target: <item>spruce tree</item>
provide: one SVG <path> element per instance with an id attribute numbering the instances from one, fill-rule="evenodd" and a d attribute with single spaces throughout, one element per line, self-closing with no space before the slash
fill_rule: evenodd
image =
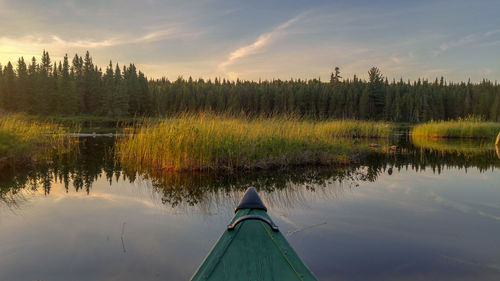
<path id="1" fill-rule="evenodd" d="M 61 67 L 61 72 L 59 76 L 58 83 L 58 96 L 60 107 L 58 112 L 66 115 L 73 114 L 78 111 L 78 100 L 76 90 L 76 85 L 73 77 L 70 72 L 70 69 L 68 56 L 67 53 L 64 57 L 62 66 Z"/>
<path id="2" fill-rule="evenodd" d="M 113 116 L 113 118 L 115 114 L 114 110 L 114 105 L 115 97 L 117 89 L 116 88 L 116 84 L 113 69 L 112 60 L 110 62 L 103 77 L 103 94 L 101 102 L 102 106 L 101 112 L 106 115 Z"/>
<path id="3" fill-rule="evenodd" d="M 360 101 L 360 106 L 359 104 L 360 112 L 360 118 L 365 120 L 367 119 L 371 119 L 375 116 L 371 115 L 370 102 L 370 95 L 369 88 L 367 87 L 365 87 L 361 96 Z"/>
<path id="4" fill-rule="evenodd" d="M 126 82 L 123 78 L 120 69 L 117 63 L 115 71 L 115 90 L 115 97 L 113 101 L 113 107 L 112 112 L 113 116 L 126 116 L 128 113 L 128 105 L 129 105 L 127 93 L 127 87 Z M 124 66 L 124 72 L 127 70 Z"/>
<path id="5" fill-rule="evenodd" d="M 23 56 L 18 60 L 17 69 L 16 68 L 17 75 L 16 86 L 18 98 L 18 111 L 25 111 L 29 106 L 29 98 L 28 94 L 29 76 L 27 66 L 25 62 Z"/>
<path id="6" fill-rule="evenodd" d="M 1 99 L 1 104 L 4 109 L 8 111 L 15 111 L 17 108 L 17 104 L 16 81 L 16 75 L 14 71 L 13 67 L 10 60 L 5 67 L 3 71 L 3 81 L 2 85 L 3 89 Z"/>
<path id="7" fill-rule="evenodd" d="M 385 102 L 384 93 L 384 88 L 383 79 L 382 75 L 380 71 L 377 67 L 373 67 L 368 71 L 369 79 L 368 89 L 369 95 L 369 115 L 374 117 L 380 119 L 383 112 Z"/>

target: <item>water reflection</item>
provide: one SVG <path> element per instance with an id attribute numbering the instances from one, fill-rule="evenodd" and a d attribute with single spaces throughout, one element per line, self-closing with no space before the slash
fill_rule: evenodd
<path id="1" fill-rule="evenodd" d="M 67 192 L 71 188 L 78 192 L 90 193 L 94 182 L 104 177 L 111 185 L 121 180 L 133 183 L 139 181 L 154 188 L 161 198 L 161 202 L 172 207 L 187 206 L 202 204 L 205 209 L 220 207 L 235 203 L 241 192 L 252 186 L 265 193 L 271 205 L 292 206 L 301 202 L 304 192 L 321 192 L 322 196 L 333 197 L 345 190 L 353 189 L 361 182 L 373 182 L 383 173 L 390 175 L 395 171 L 407 170 L 424 171 L 429 168 L 435 173 L 440 174 L 442 170 L 451 168 L 464 169 L 476 168 L 481 172 L 500 167 L 500 163 L 493 145 L 484 141 L 462 140 L 432 140 L 410 139 L 405 136 L 390 140 L 394 146 L 384 145 L 379 149 L 374 149 L 364 157 L 361 162 L 345 167 L 314 167 L 283 170 L 240 172 L 228 174 L 188 172 L 178 173 L 160 170 L 140 171 L 119 162 L 114 158 L 114 139 L 105 137 L 97 138 L 81 138 L 79 153 L 56 155 L 53 160 L 38 164 L 35 168 L 24 171 L 14 170 L 4 170 L 0 178 L 0 201 L 10 208 L 18 208 L 24 200 L 21 190 L 41 191 L 46 195 L 50 194 L 53 183 L 63 184 Z M 227 204 L 222 204 L 222 197 L 226 197 Z"/>
<path id="2" fill-rule="evenodd" d="M 372 150 L 360 163 L 347 167 L 320 167 L 238 173 L 228 175 L 200 173 L 169 173 L 161 170 L 139 171 L 114 160 L 113 138 L 80 138 L 80 154 L 61 155 L 28 171 L 5 170 L 0 185 L 0 257 L 0 280 L 187 280 L 204 258 L 233 214 L 232 209 L 248 186 L 257 186 L 272 217 L 305 262 L 321 280 L 451 280 L 464 279 L 497 280 L 500 275 L 500 242 L 499 172 L 500 161 L 487 143 L 415 142 L 403 136 L 391 140 Z"/>

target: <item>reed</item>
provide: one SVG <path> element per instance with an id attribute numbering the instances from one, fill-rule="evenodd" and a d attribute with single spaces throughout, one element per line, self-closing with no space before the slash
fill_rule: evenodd
<path id="1" fill-rule="evenodd" d="M 0 166 L 10 165 L 15 166 L 20 164 L 24 164 L 45 159 L 54 152 L 59 153 L 64 153 L 70 150 L 76 142 L 75 139 L 66 134 L 64 130 L 56 123 L 30 121 L 19 115 L 5 115 L 0 117 Z"/>
<path id="2" fill-rule="evenodd" d="M 389 124 L 346 120 L 317 122 L 299 120 L 294 118 L 246 119 L 204 115 L 187 115 L 182 117 L 155 121 L 143 120 L 132 135 L 118 140 L 117 145 L 120 157 L 125 164 L 132 165 L 138 169 L 145 168 L 149 169 L 198 170 L 241 169 L 281 167 L 293 165 L 346 163 L 352 160 L 353 146 L 342 138 L 349 137 L 387 137 L 390 130 Z"/>
<path id="3" fill-rule="evenodd" d="M 494 147 L 491 142 L 484 139 L 455 139 L 433 138 L 425 138 L 412 136 L 412 143 L 417 147 L 428 150 L 432 152 L 436 151 L 441 154 L 454 153 L 459 155 L 463 155 L 472 156 L 481 155 L 485 153 L 491 153 L 494 151 Z"/>
<path id="4" fill-rule="evenodd" d="M 476 119 L 458 119 L 460 120 L 448 121 L 433 121 L 417 125 L 412 128 L 412 135 L 419 137 L 444 138 L 483 138 L 494 139 L 500 131 L 500 122 L 486 122 Z"/>

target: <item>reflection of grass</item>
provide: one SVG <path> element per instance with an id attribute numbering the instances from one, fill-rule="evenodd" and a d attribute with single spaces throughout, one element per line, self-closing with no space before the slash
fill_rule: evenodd
<path id="1" fill-rule="evenodd" d="M 433 121 L 426 123 L 417 125 L 412 128 L 412 133 L 414 136 L 443 138 L 495 138 L 500 131 L 500 123 L 492 122 L 482 122 L 478 120 L 459 120 L 455 121 L 438 121 L 440 122 Z"/>
<path id="2" fill-rule="evenodd" d="M 155 122 L 144 121 L 135 134 L 120 140 L 117 145 L 121 158 L 138 167 L 145 166 L 153 168 L 159 168 L 179 170 L 192 169 L 196 170 L 217 169 L 254 168 L 311 164 L 331 164 L 348 162 L 352 151 L 352 146 L 338 140 L 339 137 L 386 137 L 389 133 L 390 127 L 383 123 L 355 121 L 328 121 L 322 122 L 302 121 L 290 119 L 246 119 L 224 118 L 203 115 L 201 116 L 187 116 Z"/>
<path id="3" fill-rule="evenodd" d="M 442 153 L 455 153 L 469 155 L 477 155 L 485 153 L 490 153 L 494 150 L 494 146 L 491 142 L 487 141 L 474 140 L 466 139 L 456 139 L 452 140 L 448 139 L 424 138 L 417 136 L 412 136 L 412 141 L 415 146 L 432 151 L 436 151 Z"/>
<path id="4" fill-rule="evenodd" d="M 58 152 L 63 152 L 68 150 L 74 142 L 73 139 L 63 134 L 63 130 L 56 124 L 52 123 L 45 123 L 28 121 L 17 115 L 8 115 L 0 117 L 0 165 L 4 166 L 5 164 L 17 165 L 34 161 L 47 156 L 55 150 Z"/>

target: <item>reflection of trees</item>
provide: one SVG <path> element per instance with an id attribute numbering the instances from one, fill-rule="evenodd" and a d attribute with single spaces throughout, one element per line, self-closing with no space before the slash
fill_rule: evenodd
<path id="1" fill-rule="evenodd" d="M 222 194 L 228 196 L 237 193 L 244 192 L 248 187 L 252 186 L 256 187 L 259 191 L 264 192 L 269 194 L 279 192 L 283 195 L 288 191 L 295 189 L 299 186 L 301 190 L 314 191 L 329 184 L 333 184 L 335 182 L 349 186 L 355 185 L 359 180 L 365 180 L 370 177 L 353 167 L 346 168 L 316 167 L 314 168 L 298 168 L 290 170 L 284 170 L 240 172 L 228 174 L 192 172 L 182 172 L 182 173 L 158 170 L 154 171 L 143 171 L 136 173 L 143 178 L 151 180 L 151 185 L 162 193 L 162 203 L 175 207 L 181 204 L 196 205 L 211 199 L 207 198 L 207 194 Z M 125 173 L 127 176 L 136 174 L 135 170 L 129 170 Z M 280 198 L 274 197 L 275 201 Z"/>
<path id="2" fill-rule="evenodd" d="M 427 168 L 431 168 L 433 172 L 441 173 L 444 168 L 452 168 L 463 169 L 476 168 L 482 172 L 495 168 L 500 168 L 500 161 L 496 157 L 494 148 L 490 141 L 480 140 L 462 140 L 458 139 L 454 140 L 438 140 L 434 139 L 416 140 L 400 139 L 400 145 L 401 149 L 395 153 L 389 153 L 382 156 L 386 159 L 380 160 L 399 169 L 425 170 Z"/>
<path id="3" fill-rule="evenodd" d="M 407 137 L 390 141 L 398 145 L 396 150 L 382 148 L 364 155 L 359 163 L 344 168 L 326 167 L 304 167 L 286 170 L 265 170 L 237 172 L 230 174 L 190 172 L 177 173 L 158 170 L 146 171 L 123 165 L 116 161 L 113 148 L 114 138 L 81 138 L 79 153 L 55 155 L 52 161 L 40 163 L 31 169 L 23 171 L 15 170 L 5 170 L 0 177 L 0 200 L 5 205 L 15 208 L 16 204 L 23 201 L 22 191 L 36 191 L 41 189 L 45 194 L 49 194 L 52 183 L 56 182 L 63 183 L 67 190 L 72 187 L 77 191 L 91 192 L 92 183 L 104 176 L 111 183 L 120 179 L 134 181 L 141 179 L 161 194 L 161 202 L 171 206 L 208 204 L 215 205 L 221 202 L 216 197 L 236 197 L 250 186 L 254 186 L 275 203 L 285 205 L 291 202 L 300 202 L 306 194 L 322 194 L 326 196 L 334 196 L 344 188 L 353 186 L 362 181 L 375 181 L 380 174 L 386 172 L 390 168 L 395 170 L 408 169 L 419 171 L 430 168 L 439 174 L 446 166 L 461 169 L 476 168 L 482 171 L 500 167 L 500 161 L 497 157 L 495 150 L 486 144 L 467 142 L 442 142 L 430 141 L 412 143 Z"/>
<path id="4" fill-rule="evenodd" d="M 85 190 L 88 194 L 94 181 L 95 181 L 104 174 L 107 178 L 111 179 L 115 173 L 115 171 L 119 171 L 119 166 L 115 164 L 113 153 L 113 139 L 109 138 L 80 138 L 80 150 L 76 153 L 55 154 L 50 161 L 39 163 L 30 169 L 18 170 L 9 169 L 1 172 L 0 179 L 0 197 L 3 201 L 7 198 L 11 198 L 11 205 L 17 194 L 23 189 L 34 191 L 42 189 L 45 194 L 49 194 L 53 182 L 63 183 L 67 191 L 72 186 L 76 191 Z"/>

